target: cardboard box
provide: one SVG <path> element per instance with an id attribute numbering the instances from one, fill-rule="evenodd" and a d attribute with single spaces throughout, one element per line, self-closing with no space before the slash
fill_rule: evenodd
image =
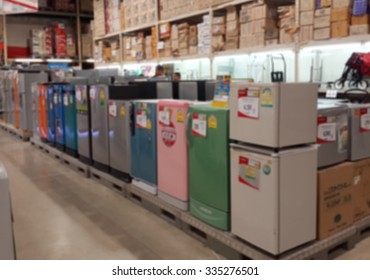
<path id="1" fill-rule="evenodd" d="M 240 25 L 240 35 L 243 36 L 247 36 L 252 34 L 253 33 L 253 29 L 254 25 L 253 22 L 247 22 L 249 23 L 244 23 Z"/>
<path id="2" fill-rule="evenodd" d="M 221 17 L 213 17 L 213 21 L 212 24 L 215 25 L 220 25 L 225 24 L 225 17 L 223 16 L 219 16 Z"/>
<path id="3" fill-rule="evenodd" d="M 352 16 L 351 19 L 351 25 L 366 25 L 370 23 L 370 18 L 369 14 L 365 14 L 367 15 L 357 16 Z"/>
<path id="4" fill-rule="evenodd" d="M 226 34 L 229 36 L 238 36 L 239 34 L 239 25 L 238 21 L 234 20 L 236 21 L 228 21 L 226 27 Z"/>
<path id="5" fill-rule="evenodd" d="M 331 14 L 331 20 L 332 22 L 343 21 L 347 21 L 347 25 L 348 24 L 350 20 L 350 16 L 349 7 L 340 7 L 342 8 L 338 8 L 332 9 Z"/>
<path id="6" fill-rule="evenodd" d="M 243 4 L 241 11 L 240 9 L 239 18 L 240 23 L 245 23 L 249 22 L 253 20 L 253 11 L 251 6 L 249 4 L 248 6 L 244 5 Z"/>
<path id="7" fill-rule="evenodd" d="M 232 37 L 228 37 L 226 38 L 226 42 L 225 49 L 228 50 L 233 50 L 238 49 L 239 45 L 239 37 L 237 36 L 230 36 Z"/>
<path id="8" fill-rule="evenodd" d="M 272 8 L 265 4 L 261 4 L 263 5 L 254 5 L 252 8 L 252 19 L 255 20 L 270 18 L 274 18 L 274 11 Z"/>
<path id="9" fill-rule="evenodd" d="M 314 27 L 311 25 L 309 26 L 301 26 L 300 29 L 300 42 L 308 42 L 313 40 Z"/>
<path id="10" fill-rule="evenodd" d="M 316 8 L 318 9 L 322 8 L 331 7 L 332 3 L 332 0 L 316 0 Z"/>
<path id="11" fill-rule="evenodd" d="M 324 16 L 322 17 L 316 17 L 314 21 L 314 27 L 315 29 L 329 27 L 331 26 L 331 23 L 330 16 Z"/>
<path id="12" fill-rule="evenodd" d="M 334 8 L 349 7 L 350 7 L 353 1 L 354 0 L 333 0 L 332 3 L 332 7 Z"/>
<path id="13" fill-rule="evenodd" d="M 319 9 L 315 10 L 315 17 L 327 16 L 331 16 L 331 9 L 329 8 L 322 8 L 324 9 Z"/>
<path id="14" fill-rule="evenodd" d="M 347 21 L 340 21 L 332 23 L 332 28 L 331 26 L 332 33 L 331 31 L 332 38 L 338 38 L 345 37 L 349 36 L 349 26 Z"/>
<path id="15" fill-rule="evenodd" d="M 159 28 L 160 30 L 160 39 L 163 40 L 161 39 L 166 39 L 171 37 L 171 27 L 170 23 L 163 23 L 165 24 L 161 24 Z"/>
<path id="16" fill-rule="evenodd" d="M 301 12 L 306 11 L 313 11 L 315 8 L 315 0 L 300 0 L 300 10 Z"/>
<path id="17" fill-rule="evenodd" d="M 353 177 L 354 167 L 352 163 L 344 163 L 336 166 L 321 170 L 318 173 L 318 240 L 323 240 L 347 228 L 353 224 L 354 202 L 353 195 L 354 197 Z"/>
<path id="18" fill-rule="evenodd" d="M 212 27 L 212 35 L 225 35 L 226 31 L 226 25 L 224 24 L 213 24 Z"/>
<path id="19" fill-rule="evenodd" d="M 322 28 L 318 29 L 315 29 L 314 32 L 314 40 L 322 40 L 329 39 L 331 35 L 331 28 Z"/>
<path id="20" fill-rule="evenodd" d="M 354 222 L 358 221 L 370 215 L 370 160 L 369 159 L 365 160 L 353 163 L 354 167 L 353 185 L 354 187 L 353 195 L 354 205 Z"/>
<path id="21" fill-rule="evenodd" d="M 189 55 L 197 55 L 198 53 L 198 47 L 196 46 L 190 46 L 189 49 Z"/>
<path id="22" fill-rule="evenodd" d="M 251 35 L 248 35 L 244 36 L 240 36 L 240 42 L 239 46 L 241 50 L 242 49 L 250 48 L 252 44 L 251 42 L 253 41 L 253 36 Z"/>
<path id="23" fill-rule="evenodd" d="M 314 23 L 314 11 L 307 11 L 305 12 L 301 12 L 300 17 L 300 22 L 301 26 L 308 25 L 313 25 Z"/>
<path id="24" fill-rule="evenodd" d="M 268 39 L 270 40 L 265 40 L 265 45 L 268 46 L 275 45 L 279 44 L 279 40 L 277 39 Z"/>
<path id="25" fill-rule="evenodd" d="M 350 26 L 350 34 L 351 36 L 360 35 L 364 35 L 369 34 L 369 24 L 364 24 L 366 25 L 354 25 Z"/>
<path id="26" fill-rule="evenodd" d="M 228 22 L 233 21 L 237 21 L 238 19 L 238 15 L 237 10 L 235 6 L 231 6 L 227 7 L 226 21 Z"/>

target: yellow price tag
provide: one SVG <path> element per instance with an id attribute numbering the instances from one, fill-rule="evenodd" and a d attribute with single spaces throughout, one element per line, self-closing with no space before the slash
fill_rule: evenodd
<path id="1" fill-rule="evenodd" d="M 210 118 L 209 116 L 208 123 L 208 127 L 211 129 L 217 129 L 218 125 L 217 118 L 215 116 L 211 116 Z"/>

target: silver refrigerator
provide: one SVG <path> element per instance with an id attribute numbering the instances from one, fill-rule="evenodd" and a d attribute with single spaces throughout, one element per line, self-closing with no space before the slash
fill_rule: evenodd
<path id="1" fill-rule="evenodd" d="M 349 131 L 348 110 L 346 105 L 338 104 L 323 104 L 319 100 L 318 108 L 317 131 L 317 144 L 319 144 L 318 157 L 318 167 L 321 168 L 341 163 L 348 159 L 349 141 Z"/>
<path id="2" fill-rule="evenodd" d="M 216 82 L 214 81 L 180 81 L 179 84 L 179 99 L 181 100 L 200 101 L 209 101 L 213 100 L 215 92 Z"/>
<path id="3" fill-rule="evenodd" d="M 31 88 L 32 96 L 32 120 L 33 124 L 32 128 L 33 134 L 33 138 L 40 141 L 40 132 L 39 109 L 39 85 L 35 83 L 33 83 Z"/>
<path id="4" fill-rule="evenodd" d="M 91 107 L 90 115 L 91 117 L 91 125 L 92 147 L 92 154 L 93 166 L 100 170 L 109 172 L 110 153 L 109 148 L 109 139 L 108 135 L 109 125 L 108 116 L 109 86 L 107 85 L 101 84 L 99 85 L 91 85 L 89 89 L 89 95 Z"/>
<path id="5" fill-rule="evenodd" d="M 18 78 L 19 107 L 20 125 L 20 129 L 31 131 L 33 128 L 33 123 L 32 119 L 33 115 L 32 89 L 34 83 L 35 84 L 44 83 L 48 81 L 48 73 L 32 72 L 27 72 L 19 71 Z"/>

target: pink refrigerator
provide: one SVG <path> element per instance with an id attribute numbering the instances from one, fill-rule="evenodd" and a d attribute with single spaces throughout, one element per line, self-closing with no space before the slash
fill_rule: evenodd
<path id="1" fill-rule="evenodd" d="M 157 134 L 158 172 L 158 196 L 165 201 L 184 211 L 188 210 L 189 193 L 188 188 L 188 160 L 187 137 L 187 120 L 188 110 L 191 102 L 186 101 L 168 100 L 164 100 L 158 102 Z"/>

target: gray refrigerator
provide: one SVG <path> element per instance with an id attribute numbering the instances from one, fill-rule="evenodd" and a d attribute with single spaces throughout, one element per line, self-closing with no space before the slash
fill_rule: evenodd
<path id="1" fill-rule="evenodd" d="M 33 128 L 33 121 L 32 116 L 33 118 L 32 93 L 32 88 L 34 84 L 44 83 L 48 81 L 48 73 L 32 72 L 27 72 L 19 71 L 18 78 L 19 105 L 20 127 L 23 130 L 27 130 L 31 131 Z"/>
<path id="2" fill-rule="evenodd" d="M 179 84 L 179 99 L 181 100 L 200 101 L 209 101 L 213 100 L 215 92 L 215 88 L 216 84 L 215 81 L 180 81 Z"/>

